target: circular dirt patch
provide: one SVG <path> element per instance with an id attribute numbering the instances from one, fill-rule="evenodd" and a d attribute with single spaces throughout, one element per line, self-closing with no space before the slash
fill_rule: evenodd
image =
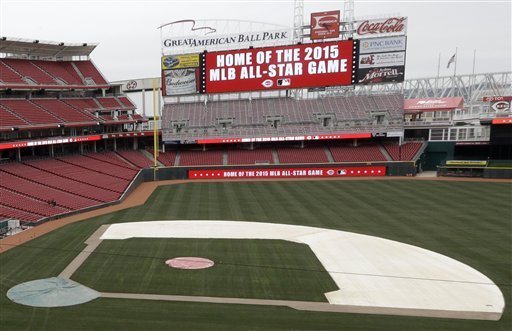
<path id="1" fill-rule="evenodd" d="M 7 296 L 10 300 L 19 304 L 35 307 L 59 307 L 70 306 L 85 303 L 99 297 L 101 294 L 85 286 L 68 279 L 56 277 L 35 280 L 16 285 L 7 291 Z"/>
<path id="2" fill-rule="evenodd" d="M 203 269 L 212 267 L 215 263 L 213 261 L 205 258 L 197 257 L 178 257 L 176 258 L 170 259 L 165 262 L 168 266 L 179 269 Z"/>

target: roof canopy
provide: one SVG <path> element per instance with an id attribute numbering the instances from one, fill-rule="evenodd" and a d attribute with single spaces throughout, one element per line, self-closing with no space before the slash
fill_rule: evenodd
<path id="1" fill-rule="evenodd" d="M 81 43 L 83 44 L 75 44 L 59 42 L 54 42 L 34 40 L 22 39 L 17 38 L 1 37 L 0 40 L 0 53 L 45 57 L 56 57 L 89 56 L 92 51 L 96 48 L 97 44 Z"/>
<path id="2" fill-rule="evenodd" d="M 404 99 L 404 113 L 413 113 L 433 111 L 445 111 L 450 110 L 459 109 L 463 108 L 464 102 L 463 97 L 451 97 L 447 98 L 431 98 L 409 99 Z"/>

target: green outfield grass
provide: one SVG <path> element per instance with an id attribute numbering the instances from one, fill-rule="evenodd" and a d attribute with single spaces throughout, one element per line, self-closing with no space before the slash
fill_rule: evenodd
<path id="1" fill-rule="evenodd" d="M 307 245 L 277 240 L 231 240 L 209 239 L 159 239 L 133 238 L 125 240 L 105 240 L 76 272 L 71 279 L 102 292 L 142 293 L 228 297 L 327 302 L 324 293 L 339 289 Z M 165 263 L 167 259 L 182 256 L 188 257 L 193 256 L 206 257 L 216 263 L 212 268 L 199 270 L 181 270 L 168 267 Z"/>
<path id="2" fill-rule="evenodd" d="M 508 330 L 512 329 L 511 291 L 512 269 L 512 185 L 508 183 L 487 183 L 399 180 L 367 181 L 257 182 L 223 183 L 193 183 L 159 188 L 145 205 L 70 225 L 0 255 L 0 330 L 170 330 L 416 330 Z M 31 308 L 14 304 L 6 298 L 5 293 L 9 288 L 21 282 L 58 275 L 85 246 L 83 242 L 102 224 L 146 220 L 162 220 L 166 219 L 244 220 L 304 225 L 350 231 L 383 237 L 415 245 L 441 253 L 474 267 L 497 283 L 505 296 L 507 306 L 503 318 L 497 322 L 350 314 L 303 312 L 285 308 L 232 305 L 160 302 L 113 299 L 98 299 L 83 305 L 64 308 Z M 160 257 L 155 250 L 147 253 Z"/>

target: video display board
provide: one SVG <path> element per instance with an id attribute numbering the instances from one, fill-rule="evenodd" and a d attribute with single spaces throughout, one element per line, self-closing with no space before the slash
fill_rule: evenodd
<path id="1" fill-rule="evenodd" d="M 220 93 L 267 90 L 305 88 L 309 87 L 349 85 L 354 83 L 352 75 L 354 68 L 353 57 L 355 53 L 353 40 L 313 44 L 304 44 L 274 47 L 258 48 L 216 52 L 206 52 L 204 56 L 203 83 L 203 93 Z"/>

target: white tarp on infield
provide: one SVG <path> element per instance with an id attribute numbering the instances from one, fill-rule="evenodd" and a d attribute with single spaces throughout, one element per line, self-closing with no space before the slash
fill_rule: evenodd
<path id="1" fill-rule="evenodd" d="M 278 239 L 307 244 L 311 249 L 340 289 L 325 294 L 330 304 L 338 305 L 349 305 L 367 307 L 456 311 L 472 313 L 496 314 L 496 320 L 500 317 L 504 308 L 504 298 L 498 287 L 487 277 L 473 268 L 446 256 L 414 246 L 382 238 L 341 231 L 303 226 L 255 222 L 221 221 L 155 221 L 112 224 L 100 239 L 155 238 L 203 238 L 226 239 Z"/>

